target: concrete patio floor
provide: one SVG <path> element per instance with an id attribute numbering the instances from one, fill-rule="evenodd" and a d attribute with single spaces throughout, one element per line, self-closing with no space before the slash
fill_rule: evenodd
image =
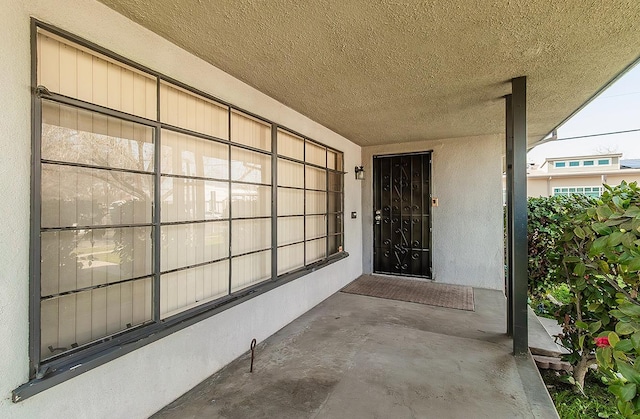
<path id="1" fill-rule="evenodd" d="M 511 354 L 511 342 L 505 335 L 505 297 L 498 291 L 474 289 L 475 312 L 449 309 L 338 292 L 257 346 L 253 374 L 249 373 L 250 353 L 245 354 L 154 415 L 154 418 L 461 418 L 558 418 L 557 413 L 531 358 L 514 358 Z"/>

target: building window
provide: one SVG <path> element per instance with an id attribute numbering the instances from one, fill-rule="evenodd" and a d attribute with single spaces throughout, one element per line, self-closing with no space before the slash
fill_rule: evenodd
<path id="1" fill-rule="evenodd" d="M 151 321 L 153 266 L 152 244 L 155 167 L 154 155 L 155 133 L 153 128 L 122 119 L 65 105 L 47 100 L 42 100 L 42 111 L 40 176 L 41 180 L 40 251 L 40 307 L 41 329 L 40 344 L 42 361 L 93 341 Z"/>
<path id="2" fill-rule="evenodd" d="M 592 166 L 594 165 L 594 161 L 592 160 L 586 160 L 584 161 L 583 162 L 583 166 Z"/>
<path id="3" fill-rule="evenodd" d="M 278 167 L 278 251 L 278 275 L 282 274 L 341 251 L 343 244 L 342 209 L 343 195 L 342 154 L 300 137 L 280 128 L 277 133 Z"/>
<path id="4" fill-rule="evenodd" d="M 555 167 L 558 168 L 564 168 L 566 165 L 567 164 L 563 161 L 556 161 L 554 164 Z"/>
<path id="5" fill-rule="evenodd" d="M 610 160 L 608 159 L 599 159 L 597 163 L 599 164 L 597 165 L 610 165 Z"/>
<path id="6" fill-rule="evenodd" d="M 580 162 L 578 161 L 570 161 L 569 164 L 570 167 L 578 167 L 580 164 Z"/>
<path id="7" fill-rule="evenodd" d="M 31 199 L 40 216 L 32 222 L 38 238 L 32 245 L 37 268 L 33 272 L 35 326 L 31 338 L 32 378 L 41 365 L 71 357 L 79 360 L 87 350 L 106 349 L 116 344 L 111 341 L 135 330 L 139 338 L 167 327 L 167 320 L 188 318 L 225 302 L 227 298 L 296 271 L 308 270 L 343 250 L 343 153 L 187 88 L 57 35 L 39 27 L 37 37 L 37 91 L 35 114 L 42 117 L 34 128 L 34 152 L 40 158 L 33 170 L 37 183 Z"/>
<path id="8" fill-rule="evenodd" d="M 575 194 L 579 194 L 597 198 L 601 195 L 603 191 L 603 187 L 599 186 L 593 186 L 589 187 L 557 187 L 553 188 L 553 195 L 556 196 L 562 195 L 566 196 Z"/>

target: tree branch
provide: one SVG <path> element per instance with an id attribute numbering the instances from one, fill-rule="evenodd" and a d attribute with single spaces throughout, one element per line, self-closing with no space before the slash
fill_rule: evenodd
<path id="1" fill-rule="evenodd" d="M 639 302 L 631 296 L 628 292 L 618 285 L 616 281 L 607 274 L 605 274 L 604 277 L 607 282 L 619 292 L 623 294 L 632 303 L 636 305 L 640 306 L 640 302 Z"/>

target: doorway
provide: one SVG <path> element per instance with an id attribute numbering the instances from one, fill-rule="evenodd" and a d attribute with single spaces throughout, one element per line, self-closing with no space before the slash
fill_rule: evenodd
<path id="1" fill-rule="evenodd" d="M 374 193 L 374 272 L 425 278 L 432 278 L 431 233 L 431 152 L 386 156 L 373 156 Z"/>

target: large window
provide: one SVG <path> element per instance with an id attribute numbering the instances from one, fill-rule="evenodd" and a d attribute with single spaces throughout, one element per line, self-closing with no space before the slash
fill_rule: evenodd
<path id="1" fill-rule="evenodd" d="M 324 259 L 327 255 L 342 251 L 343 240 L 342 235 L 342 154 L 283 130 L 277 130 L 278 168 L 278 212 L 278 274 L 282 274 L 313 262 Z"/>
<path id="2" fill-rule="evenodd" d="M 34 169 L 34 227 L 32 287 L 37 296 L 32 302 L 32 377 L 42 364 L 59 363 L 70 357 L 79 359 L 92 351 L 108 349 L 115 337 L 146 336 L 225 303 L 264 284 L 287 278 L 288 274 L 312 269 L 343 251 L 343 153 L 173 82 L 131 63 L 125 63 L 56 34 L 54 30 L 37 29 L 37 91 L 35 101 L 34 154 L 38 159 Z"/>
<path id="3" fill-rule="evenodd" d="M 604 187 L 598 186 L 593 186 L 589 187 L 557 187 L 553 188 L 553 196 L 564 195 L 569 195 L 580 194 L 593 197 L 599 197 L 602 193 Z"/>
<path id="4" fill-rule="evenodd" d="M 570 168 L 581 167 L 587 167 L 594 166 L 596 160 L 572 160 L 568 161 L 568 165 Z M 611 159 L 608 158 L 604 159 L 597 159 L 597 165 L 604 166 L 611 165 Z M 554 168 L 563 168 L 567 167 L 567 162 L 564 161 L 554 161 Z"/>

